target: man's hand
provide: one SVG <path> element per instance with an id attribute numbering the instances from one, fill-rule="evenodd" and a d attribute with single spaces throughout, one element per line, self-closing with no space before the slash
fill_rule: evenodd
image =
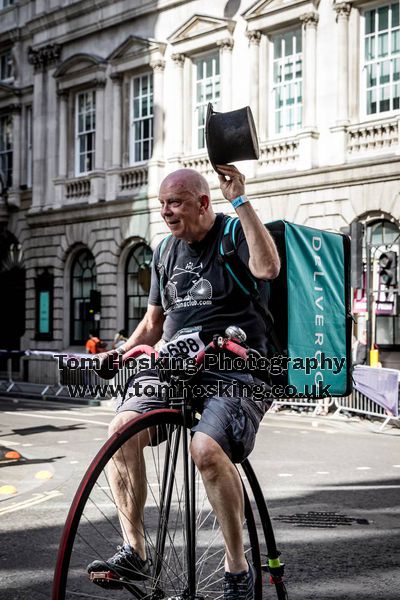
<path id="1" fill-rule="evenodd" d="M 216 165 L 218 169 L 218 176 L 220 183 L 220 187 L 224 197 L 230 202 L 236 198 L 245 194 L 245 176 L 233 165 Z"/>
<path id="2" fill-rule="evenodd" d="M 119 364 L 118 355 L 124 353 L 119 349 L 115 349 L 107 352 L 103 352 L 95 355 L 95 357 L 99 363 L 99 368 L 94 370 L 101 378 L 109 380 L 113 378 L 117 373 L 119 368 Z"/>

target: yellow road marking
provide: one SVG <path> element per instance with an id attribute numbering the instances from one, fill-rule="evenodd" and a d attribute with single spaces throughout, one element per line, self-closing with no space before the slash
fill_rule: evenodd
<path id="1" fill-rule="evenodd" d="M 13 486 L 11 485 L 5 485 L 0 487 L 0 494 L 8 495 L 9 494 L 15 494 L 17 493 L 17 489 Z"/>
<path id="2" fill-rule="evenodd" d="M 45 480 L 46 479 L 50 479 L 53 477 L 53 473 L 49 471 L 43 470 L 36 473 L 35 476 L 36 479 L 41 479 Z"/>

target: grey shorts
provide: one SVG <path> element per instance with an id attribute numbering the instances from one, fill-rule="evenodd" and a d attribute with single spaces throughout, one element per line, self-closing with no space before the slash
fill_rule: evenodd
<path id="1" fill-rule="evenodd" d="M 270 405 L 271 400 L 262 399 L 262 388 L 269 390 L 268 385 L 245 372 L 220 373 L 207 371 L 202 373 L 179 390 L 172 390 L 170 385 L 159 381 L 156 370 L 149 369 L 140 372 L 129 381 L 126 387 L 123 399 L 117 408 L 117 412 L 134 411 L 142 414 L 157 409 L 178 404 L 183 392 L 190 399 L 199 415 L 191 429 L 193 433 L 199 431 L 208 435 L 220 445 L 233 462 L 240 463 L 249 455 L 254 446 L 259 424 Z"/>

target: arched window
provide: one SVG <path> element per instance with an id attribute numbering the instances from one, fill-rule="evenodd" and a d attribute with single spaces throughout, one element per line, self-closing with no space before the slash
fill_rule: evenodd
<path id="1" fill-rule="evenodd" d="M 98 326 L 98 322 L 94 320 L 94 314 L 90 312 L 90 300 L 91 290 L 96 290 L 96 268 L 93 256 L 88 250 L 82 250 L 76 255 L 72 264 L 71 275 L 71 344 L 82 345 L 86 342 L 90 330 L 97 330 Z"/>
<path id="2" fill-rule="evenodd" d="M 400 232 L 398 226 L 394 223 L 386 219 L 379 219 L 368 224 L 367 239 L 371 248 L 371 255 L 374 271 L 377 271 L 374 281 L 373 286 L 375 290 L 376 306 L 376 328 L 375 341 L 380 348 L 393 349 L 400 347 L 400 317 L 398 316 L 397 297 L 397 293 L 395 290 L 399 285 L 399 266 Z M 393 263 L 392 268 L 394 280 L 391 284 L 385 285 L 383 277 L 384 273 L 383 264 L 379 258 L 384 254 L 389 254 Z"/>
<path id="3" fill-rule="evenodd" d="M 125 326 L 129 334 L 131 334 L 145 314 L 147 308 L 148 296 L 150 288 L 152 251 L 150 247 L 144 243 L 140 243 L 132 248 L 126 261 L 125 280 Z"/>

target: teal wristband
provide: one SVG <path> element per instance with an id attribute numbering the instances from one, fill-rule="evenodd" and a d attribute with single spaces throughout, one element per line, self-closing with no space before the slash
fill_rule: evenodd
<path id="1" fill-rule="evenodd" d="M 243 195 L 244 196 L 239 196 L 232 201 L 231 203 L 234 209 L 236 209 L 240 206 L 249 201 L 247 197 Z"/>

